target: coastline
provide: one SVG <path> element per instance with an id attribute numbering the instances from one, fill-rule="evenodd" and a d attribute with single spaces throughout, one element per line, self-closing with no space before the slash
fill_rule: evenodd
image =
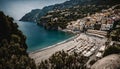
<path id="1" fill-rule="evenodd" d="M 74 49 L 78 49 L 78 51 L 83 50 L 78 48 L 83 48 L 84 51 L 81 52 L 87 51 L 86 50 L 87 47 L 88 49 L 91 48 L 92 50 L 91 46 L 92 47 L 91 44 L 95 43 L 95 46 L 93 48 L 95 48 L 97 44 L 98 45 L 100 42 L 100 46 L 98 46 L 98 47 L 102 46 L 105 42 L 104 38 L 102 39 L 99 37 L 92 36 L 84 33 L 79 33 L 81 34 L 78 34 L 70 38 L 56 44 L 42 49 L 38 50 L 34 52 L 29 53 L 29 56 L 35 60 L 36 65 L 37 65 L 42 61 L 46 60 L 47 59 L 53 54 L 58 51 L 59 51 L 63 50 L 68 52 L 69 50 L 69 54 L 70 52 L 71 54 Z"/>
<path id="2" fill-rule="evenodd" d="M 33 52 L 31 52 L 30 51 L 29 56 L 34 59 L 36 64 L 38 65 L 40 61 L 41 62 L 43 60 L 47 59 L 48 58 L 53 54 L 58 51 L 65 50 L 63 51 L 67 51 L 69 49 L 73 48 L 74 46 L 75 45 L 71 46 L 70 45 L 75 42 L 73 41 L 78 38 L 80 35 L 81 34 L 79 34 L 72 36 L 72 37 L 65 40 L 57 43 L 53 45 L 46 47 L 42 49 L 37 50 Z"/>
<path id="3" fill-rule="evenodd" d="M 59 45 L 63 44 L 76 38 L 80 35 L 78 34 L 75 35 L 65 40 L 52 45 L 38 50 L 32 52 L 28 52 L 29 54 L 33 54 L 39 52 L 52 48 L 53 48 Z"/>

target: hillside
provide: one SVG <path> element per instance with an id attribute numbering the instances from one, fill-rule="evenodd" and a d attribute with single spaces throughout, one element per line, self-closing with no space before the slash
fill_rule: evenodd
<path id="1" fill-rule="evenodd" d="M 38 14 L 43 12 L 39 9 L 35 9 L 30 12 L 26 14 L 25 13 L 25 17 L 24 15 L 20 20 L 21 21 L 25 21 L 36 22 L 36 20 L 37 20 L 39 15 L 41 14 Z"/>
<path id="2" fill-rule="evenodd" d="M 43 25 L 46 29 L 51 30 L 66 29 L 66 25 L 67 26 L 69 22 L 74 21 L 81 18 L 91 15 L 95 13 L 100 12 L 113 6 L 117 4 L 120 4 L 120 2 L 117 0 L 114 1 L 110 0 L 109 1 L 105 0 L 106 1 L 100 0 L 102 1 L 98 0 L 94 0 L 96 1 L 90 0 L 89 1 L 89 2 L 84 1 L 82 4 L 77 4 L 74 6 L 73 7 L 61 10 L 57 9 L 57 10 L 50 11 L 44 16 L 40 18 L 40 21 L 38 21 L 38 24 Z"/>
<path id="3" fill-rule="evenodd" d="M 25 68 L 30 69 L 36 69 L 36 66 L 33 59 L 29 58 L 29 57 L 26 50 L 27 50 L 27 46 L 25 42 L 26 41 L 26 37 L 23 35 L 21 31 L 17 29 L 18 27 L 18 25 L 17 24 L 12 21 L 14 21 L 13 18 L 12 18 L 8 16 L 4 15 L 4 13 L 0 11 L 0 56 L 1 54 L 0 59 L 0 69 L 27 69 Z"/>
<path id="4" fill-rule="evenodd" d="M 48 12 L 45 16 L 41 17 L 39 22 L 38 23 L 38 24 L 43 25 L 46 29 L 51 30 L 58 30 L 59 28 L 62 29 L 66 29 L 66 27 L 70 21 L 74 21 L 78 19 L 82 18 L 95 13 L 98 12 L 99 12 L 103 9 L 106 9 L 110 7 L 109 5 L 87 5 L 81 6 L 77 5 L 77 6 L 72 7 L 68 9 L 61 10 L 53 11 Z"/>
<path id="5" fill-rule="evenodd" d="M 85 1 L 81 0 L 71 0 L 60 4 L 50 5 L 52 6 L 47 6 L 40 10 L 41 9 L 36 9 L 31 11 L 31 12 L 28 13 L 19 20 L 24 21 L 36 22 L 40 25 L 44 26 L 47 29 L 52 30 L 65 29 L 67 25 L 68 22 L 76 20 L 80 18 L 82 18 L 88 15 L 95 14 L 93 13 L 100 12 L 102 10 L 107 9 L 116 4 L 119 4 L 119 1 L 117 0 L 112 1 L 112 0 L 107 1 L 107 0 L 83 0 Z"/>
<path id="6" fill-rule="evenodd" d="M 77 5 L 81 5 L 94 4 L 104 3 L 104 1 L 102 2 L 99 0 L 70 0 L 63 3 L 59 4 L 58 4 L 47 6 L 40 10 L 41 9 L 34 9 L 30 12 L 23 16 L 20 20 L 21 21 L 27 21 L 38 22 L 39 18 L 40 18 L 45 15 L 46 15 L 48 11 L 57 10 L 65 9 L 70 8 Z M 99 3 L 99 1 L 100 1 L 100 2 Z"/>
<path id="7" fill-rule="evenodd" d="M 46 15 L 49 11 L 57 10 L 61 10 L 73 7 L 74 6 L 80 5 L 78 6 L 80 6 L 92 4 L 98 5 L 102 5 L 100 4 L 105 5 L 105 4 L 108 5 L 113 5 L 119 3 L 120 3 L 119 0 L 108 0 L 110 1 L 106 0 L 70 0 L 63 3 L 59 4 L 58 4 L 47 6 L 43 7 L 45 8 L 39 9 L 34 9 L 30 12 L 25 14 L 20 20 L 21 21 L 26 21 L 35 22 L 39 22 L 39 20 L 42 16 Z"/>

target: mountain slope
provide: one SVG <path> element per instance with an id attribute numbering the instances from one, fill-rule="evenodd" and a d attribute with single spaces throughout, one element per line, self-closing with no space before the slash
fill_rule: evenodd
<path id="1" fill-rule="evenodd" d="M 23 16 L 20 20 L 21 21 L 27 21 L 38 22 L 39 18 L 40 18 L 45 15 L 46 15 L 46 14 L 48 11 L 57 10 L 69 8 L 77 5 L 84 5 L 96 3 L 100 3 L 99 2 L 98 0 L 72 0 L 68 1 L 64 2 L 65 3 L 58 4 L 47 6 L 40 10 L 41 9 L 35 9 Z"/>
<path id="2" fill-rule="evenodd" d="M 34 9 L 30 12 L 23 16 L 20 20 L 21 21 L 25 21 L 38 22 L 39 21 L 39 17 L 40 18 L 45 15 L 46 15 L 48 11 L 58 10 L 70 8 L 77 5 L 83 6 L 84 5 L 93 4 L 100 5 L 98 4 L 106 5 L 104 4 L 109 5 L 113 5 L 118 3 L 119 5 L 120 1 L 118 0 L 71 0 L 64 2 L 65 3 L 58 4 L 47 6 L 42 9 Z"/>
<path id="3" fill-rule="evenodd" d="M 24 15 L 20 20 L 21 21 L 27 21 L 36 22 L 37 17 L 41 11 L 40 9 L 37 9 L 33 10 L 30 12 L 26 14 L 25 13 L 25 17 Z"/>
<path id="4" fill-rule="evenodd" d="M 103 9 L 106 9 L 110 7 L 111 6 L 103 5 L 89 5 L 81 6 L 77 5 L 77 6 L 72 7 L 68 9 L 53 11 L 49 12 L 44 16 L 40 18 L 40 22 L 37 23 L 45 27 L 46 29 L 51 30 L 58 30 L 60 28 L 61 29 L 65 29 L 69 22 L 74 21 L 81 18 L 86 17 L 88 15 L 95 14 L 93 13 L 99 12 Z"/>

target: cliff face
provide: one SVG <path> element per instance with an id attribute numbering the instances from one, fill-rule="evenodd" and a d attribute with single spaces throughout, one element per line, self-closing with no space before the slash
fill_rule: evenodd
<path id="1" fill-rule="evenodd" d="M 28 56 L 27 51 L 26 53 L 27 47 L 27 46 L 25 42 L 26 41 L 26 37 L 23 35 L 21 31 L 17 29 L 18 27 L 18 25 L 17 24 L 13 22 L 13 18 L 12 18 L 8 16 L 4 15 L 4 13 L 0 11 L 0 69 L 24 69 L 28 68 L 35 69 L 36 67 L 34 61 L 30 58 Z"/>

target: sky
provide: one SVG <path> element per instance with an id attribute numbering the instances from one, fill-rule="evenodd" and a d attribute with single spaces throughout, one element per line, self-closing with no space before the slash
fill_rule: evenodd
<path id="1" fill-rule="evenodd" d="M 68 0 L 0 0 L 0 11 L 2 11 L 7 15 L 11 16 L 12 17 L 16 20 L 18 20 L 27 13 L 31 11 L 33 9 L 41 9 L 46 6 L 57 4 L 62 3 Z"/>

